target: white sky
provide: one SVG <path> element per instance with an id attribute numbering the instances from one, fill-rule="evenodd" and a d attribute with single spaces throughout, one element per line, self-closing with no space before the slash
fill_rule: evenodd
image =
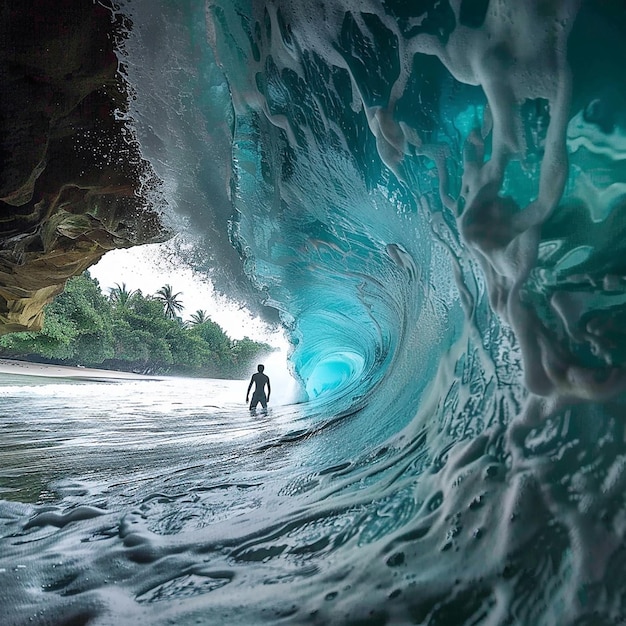
<path id="1" fill-rule="evenodd" d="M 120 284 L 125 283 L 128 289 L 140 289 L 144 295 L 152 295 L 165 284 L 170 284 L 175 292 L 181 292 L 179 298 L 184 306 L 182 319 L 187 321 L 196 310 L 204 310 L 211 319 L 221 326 L 231 339 L 240 339 L 246 336 L 256 341 L 264 341 L 281 348 L 287 345 L 281 333 L 272 333 L 266 324 L 236 303 L 231 302 L 215 293 L 210 282 L 201 280 L 189 267 L 184 266 L 174 267 L 169 259 L 171 255 L 166 244 L 152 244 L 108 252 L 99 263 L 89 268 L 90 274 L 99 281 L 103 293 L 107 294 L 116 283 Z"/>

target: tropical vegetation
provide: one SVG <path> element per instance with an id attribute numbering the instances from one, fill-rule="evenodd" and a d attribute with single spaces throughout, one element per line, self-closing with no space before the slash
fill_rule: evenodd
<path id="1" fill-rule="evenodd" d="M 184 309 L 182 302 L 178 298 L 178 296 L 182 295 L 181 292 L 174 293 L 172 286 L 168 284 L 166 284 L 157 291 L 154 297 L 162 303 L 165 316 L 169 319 L 173 320 L 178 318 L 178 313 Z"/>
<path id="2" fill-rule="evenodd" d="M 70 279 L 64 292 L 46 307 L 45 320 L 42 331 L 9 334 L 0 338 L 0 356 L 40 362 L 85 366 L 153 374 L 174 374 L 226 378 L 238 378 L 247 376 L 251 364 L 273 350 L 268 344 L 256 342 L 248 338 L 233 340 L 202 310 L 196 311 L 186 323 L 179 315 L 183 310 L 180 292 L 175 292 L 171 285 L 165 285 L 154 294 L 145 296 L 140 290 L 129 290 L 125 283 L 117 284 L 105 296 L 98 283 L 87 271 L 83 275 Z"/>

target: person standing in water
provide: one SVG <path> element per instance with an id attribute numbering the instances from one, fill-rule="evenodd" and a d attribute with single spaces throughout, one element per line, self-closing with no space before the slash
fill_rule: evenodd
<path id="1" fill-rule="evenodd" d="M 250 410 L 255 409 L 259 401 L 264 409 L 266 409 L 270 398 L 271 391 L 270 380 L 268 376 L 264 374 L 264 365 L 259 364 L 257 367 L 257 373 L 253 374 L 247 390 L 246 402 L 248 402 L 250 391 L 254 382 L 255 387 L 250 404 Z M 265 393 L 265 387 L 267 384 L 267 397 Z"/>

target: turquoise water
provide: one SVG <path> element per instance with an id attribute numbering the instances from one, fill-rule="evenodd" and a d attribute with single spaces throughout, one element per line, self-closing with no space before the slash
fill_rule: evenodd
<path id="1" fill-rule="evenodd" d="M 3 431 L 14 437 L 4 482 L 1 599 L 13 624 L 31 618 L 47 623 L 434 625 L 604 625 L 625 623 L 626 446 L 624 432 L 624 215 L 626 183 L 626 9 L 621 1 L 350 2 L 134 0 L 121 4 L 134 23 L 119 58 L 135 93 L 130 116 L 143 152 L 162 178 L 172 224 L 194 245 L 181 251 L 222 289 L 284 327 L 292 346 L 291 367 L 301 386 L 297 405 L 276 408 L 262 421 L 232 409 L 230 391 L 210 406 L 180 381 L 163 395 L 148 386 L 95 386 L 81 398 L 78 384 L 61 393 L 11 390 L 3 398 Z"/>

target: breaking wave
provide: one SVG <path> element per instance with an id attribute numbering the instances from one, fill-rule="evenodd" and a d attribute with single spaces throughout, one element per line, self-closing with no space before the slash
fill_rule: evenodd
<path id="1" fill-rule="evenodd" d="M 402 624 L 616 624 L 626 616 L 624 535 L 626 464 L 623 418 L 624 360 L 626 157 L 626 10 L 622 2 L 527 1 L 311 2 L 223 0 L 162 2 L 135 0 L 121 5 L 134 23 L 121 58 L 136 95 L 132 113 L 142 149 L 161 177 L 180 228 L 203 242 L 202 261 L 219 288 L 246 299 L 286 327 L 292 346 L 291 363 L 308 402 L 285 416 L 285 431 L 240 453 L 264 469 L 253 470 L 257 506 L 247 509 L 244 481 L 224 482 L 223 504 L 242 513 L 233 526 L 229 515 L 151 544 L 150 509 L 159 506 L 181 513 L 193 506 L 169 491 L 129 513 L 117 528 L 116 558 L 149 563 L 133 588 L 132 614 L 181 623 Z M 85 508 L 33 514 L 29 527 L 58 526 L 97 514 Z M 94 622 L 107 624 L 111 601 Z"/>

